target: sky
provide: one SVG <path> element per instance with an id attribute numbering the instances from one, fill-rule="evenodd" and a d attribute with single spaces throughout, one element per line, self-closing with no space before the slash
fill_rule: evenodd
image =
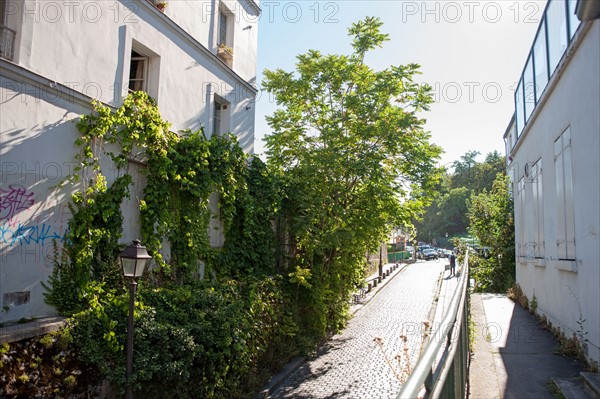
<path id="1" fill-rule="evenodd" d="M 314 48 L 326 54 L 348 54 L 352 51 L 347 30 L 351 24 L 367 16 L 379 17 L 384 24 L 381 29 L 391 36 L 382 49 L 373 50 L 365 60 L 373 69 L 380 70 L 396 64 L 420 63 L 422 75 L 418 76 L 418 81 L 430 84 L 434 91 L 434 101 L 429 112 L 422 115 L 426 120 L 426 130 L 431 131 L 431 141 L 445 150 L 439 165 L 450 164 L 468 151 L 476 150 L 481 153 L 479 161 L 489 152 L 497 150 L 504 155 L 503 136 L 514 110 L 513 95 L 546 4 L 546 0 L 453 1 L 355 0 L 322 1 L 308 0 L 285 1 L 280 0 L 260 1 L 262 13 L 259 23 L 258 48 L 258 83 L 262 81 L 264 69 L 280 69 L 291 72 L 295 69 L 296 56 Z M 259 91 L 256 102 L 255 153 L 264 157 L 263 137 L 271 132 L 264 118 L 278 108 L 268 93 Z"/>

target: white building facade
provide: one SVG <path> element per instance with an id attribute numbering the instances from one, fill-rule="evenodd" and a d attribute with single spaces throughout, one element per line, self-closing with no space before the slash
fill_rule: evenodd
<path id="1" fill-rule="evenodd" d="M 526 296 L 537 300 L 537 313 L 544 315 L 569 338 L 574 335 L 585 341 L 584 350 L 590 360 L 600 362 L 600 76 L 600 7 L 589 1 L 549 0 L 515 93 L 515 113 L 504 136 L 507 154 L 508 172 L 513 181 L 516 246 L 516 278 Z"/>
<path id="2" fill-rule="evenodd" d="M 225 1 L 216 0 L 126 1 L 58 1 L 2 0 L 0 10 L 0 167 L 1 171 L 0 230 L 0 323 L 52 315 L 56 311 L 44 303 L 42 284 L 52 272 L 53 241 L 62 242 L 71 215 L 67 205 L 71 193 L 56 186 L 73 172 L 76 150 L 74 141 L 79 135 L 73 122 L 81 115 L 90 113 L 93 98 L 116 109 L 130 90 L 144 90 L 156 100 L 163 118 L 172 123 L 172 131 L 204 129 L 207 135 L 233 132 L 246 153 L 253 154 L 256 89 L 256 65 L 259 6 L 255 0 Z M 140 236 L 138 200 L 143 196 L 143 174 L 134 171 L 144 166 L 130 165 L 134 178 L 130 202 L 123 205 L 125 221 L 123 243 Z M 217 235 L 212 242 L 217 246 L 222 238 Z"/>

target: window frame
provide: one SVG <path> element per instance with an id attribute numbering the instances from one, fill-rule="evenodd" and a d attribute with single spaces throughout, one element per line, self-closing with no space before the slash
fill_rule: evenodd
<path id="1" fill-rule="evenodd" d="M 215 96 L 213 108 L 213 116 L 212 114 L 213 122 L 212 120 L 213 129 L 212 134 L 218 136 L 222 134 L 221 132 L 222 126 L 222 117 L 221 113 L 223 110 L 223 105 L 221 101 Z"/>
<path id="2" fill-rule="evenodd" d="M 131 52 L 130 61 L 130 68 L 128 80 L 128 85 L 127 89 L 128 93 L 139 91 L 144 91 L 142 92 L 148 93 L 148 75 L 149 69 L 150 57 L 144 55 L 132 48 Z M 141 67 L 142 78 L 131 78 L 132 74 L 133 61 L 142 62 L 142 69 Z M 131 89 L 131 82 L 137 82 L 141 81 L 141 89 L 135 90 Z"/>
<path id="3" fill-rule="evenodd" d="M 219 46 L 224 45 L 228 45 L 228 16 L 225 10 L 224 10 L 222 6 L 219 10 L 218 29 L 218 39 L 217 45 Z"/>
<path id="4" fill-rule="evenodd" d="M 557 258 L 560 260 L 576 260 L 576 253 L 575 230 L 573 180 L 572 151 L 571 132 L 569 125 L 554 142 L 554 159 L 555 173 L 556 195 L 556 228 Z"/>

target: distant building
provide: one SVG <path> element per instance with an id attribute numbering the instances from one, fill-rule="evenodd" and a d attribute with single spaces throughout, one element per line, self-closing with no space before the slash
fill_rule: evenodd
<path id="1" fill-rule="evenodd" d="M 589 340 L 585 346 L 588 359 L 600 362 L 600 76 L 600 2 L 593 0 L 566 1 L 552 0 L 548 2 L 515 93 L 515 113 L 505 134 L 508 170 L 513 182 L 516 246 L 516 278 L 528 299 L 537 298 L 537 313 L 545 315 L 552 324 L 570 337 L 574 334 Z"/>
<path id="2" fill-rule="evenodd" d="M 257 25 L 261 9 L 255 0 L 99 1 L 60 2 L 23 0 L 5 1 L 0 2 L 0 165 L 1 169 L 0 230 L 0 323 L 49 315 L 55 311 L 44 303 L 42 284 L 52 271 L 53 239 L 62 240 L 71 216 L 67 204 L 71 193 L 54 187 L 73 171 L 75 150 L 74 141 L 79 135 L 72 121 L 81 115 L 90 113 L 92 98 L 117 108 L 129 91 L 144 90 L 157 100 L 163 118 L 171 122 L 173 131 L 204 128 L 207 135 L 233 132 L 247 153 L 253 153 L 256 93 Z M 132 163 L 129 169 L 134 171 L 134 185 L 131 189 L 132 199 L 123 206 L 125 220 L 123 243 L 140 236 L 138 199 L 142 197 L 143 175 L 135 172 L 145 166 Z M 223 237 L 219 233 L 210 235 L 212 245 L 222 245 Z"/>

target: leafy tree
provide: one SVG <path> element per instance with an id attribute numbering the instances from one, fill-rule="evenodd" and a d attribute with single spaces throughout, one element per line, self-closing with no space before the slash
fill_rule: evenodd
<path id="1" fill-rule="evenodd" d="M 468 174 L 475 165 L 477 164 L 476 157 L 481 154 L 479 151 L 469 151 L 461 156 L 459 161 L 454 161 L 453 166 L 455 169 L 455 174 L 457 175 Z"/>
<path id="2" fill-rule="evenodd" d="M 265 138 L 269 165 L 282 176 L 286 198 L 283 215 L 295 248 L 291 281 L 304 295 L 298 295 L 300 308 L 314 311 L 308 331 L 317 337 L 341 324 L 349 293 L 361 279 L 366 252 L 375 248 L 388 231 L 389 225 L 404 225 L 427 205 L 440 172 L 435 165 L 441 150 L 429 142 L 430 134 L 423 129 L 424 121 L 418 115 L 429 108 L 432 99 L 430 86 L 415 83 L 414 76 L 419 73 L 419 65 L 392 66 L 377 72 L 364 63 L 366 53 L 383 45 L 389 36 L 380 32 L 380 19 L 369 17 L 350 26 L 354 52 L 348 55 L 324 55 L 313 49 L 299 56 L 295 72 L 265 70 L 264 89 L 273 94 L 280 108 L 267 120 L 274 133 Z"/>
<path id="3" fill-rule="evenodd" d="M 504 292 L 513 285 L 515 277 L 514 226 L 513 213 L 513 201 L 509 189 L 510 181 L 504 173 L 499 173 L 490 192 L 485 191 L 479 194 L 475 194 L 471 197 L 469 207 L 470 233 L 477 238 L 482 246 L 489 247 L 491 256 L 487 259 L 476 259 L 477 267 L 473 268 L 478 290 L 490 292 Z"/>
<path id="4" fill-rule="evenodd" d="M 446 232 L 451 236 L 466 236 L 469 223 L 467 212 L 467 201 L 473 193 L 479 193 L 485 190 L 490 190 L 498 172 L 503 172 L 505 165 L 505 158 L 497 151 L 490 152 L 486 156 L 484 162 L 477 162 L 476 157 L 481 154 L 477 151 L 469 151 L 453 163 L 454 173 L 445 175 L 440 184 L 436 187 L 437 196 L 427 209 L 422 219 L 414 222 L 419 232 L 417 239 L 425 241 L 431 241 L 435 240 L 439 243 L 447 242 L 445 236 Z"/>

